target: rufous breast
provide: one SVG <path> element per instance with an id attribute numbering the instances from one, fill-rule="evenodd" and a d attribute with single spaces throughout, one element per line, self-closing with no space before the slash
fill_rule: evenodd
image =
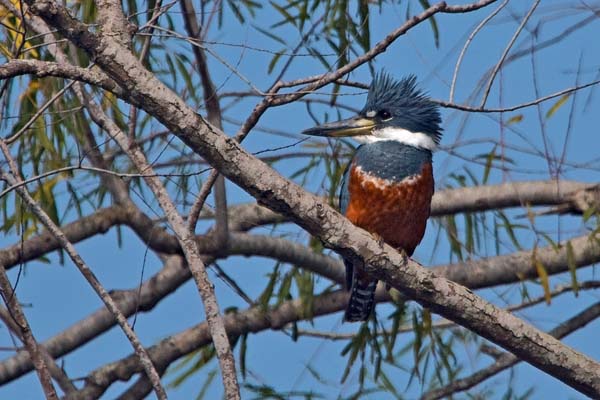
<path id="1" fill-rule="evenodd" d="M 356 225 L 379 236 L 388 244 L 399 250 L 402 249 L 410 256 L 423 237 L 430 212 L 431 199 L 434 192 L 434 183 L 431 163 L 424 163 L 420 173 L 397 180 L 382 179 L 370 173 L 363 171 L 361 167 L 353 164 L 350 168 L 348 188 L 350 198 L 346 213 L 347 218 Z"/>

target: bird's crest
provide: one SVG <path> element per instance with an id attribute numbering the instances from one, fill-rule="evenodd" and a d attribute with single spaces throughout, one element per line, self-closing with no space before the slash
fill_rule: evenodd
<path id="1" fill-rule="evenodd" d="M 381 70 L 374 78 L 370 86 L 365 106 L 363 110 L 363 114 L 372 110 L 376 111 L 386 109 L 390 111 L 398 117 L 398 123 L 415 132 L 419 131 L 431 135 L 435 142 L 439 144 L 442 130 L 441 125 L 441 118 L 438 105 L 432 101 L 427 94 L 422 91 L 417 87 L 416 78 L 413 74 L 398 80 Z"/>

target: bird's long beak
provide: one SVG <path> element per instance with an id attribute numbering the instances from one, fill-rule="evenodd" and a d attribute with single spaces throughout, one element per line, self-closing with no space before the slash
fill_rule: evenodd
<path id="1" fill-rule="evenodd" d="M 359 116 L 335 122 L 323 124 L 303 131 L 302 134 L 317 136 L 337 137 L 358 136 L 366 135 L 370 134 L 376 124 L 374 120 Z"/>

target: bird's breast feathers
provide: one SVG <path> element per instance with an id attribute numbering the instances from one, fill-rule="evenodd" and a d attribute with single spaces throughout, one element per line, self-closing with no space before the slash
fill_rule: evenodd
<path id="1" fill-rule="evenodd" d="M 399 249 L 404 249 L 410 256 L 423 237 L 430 212 L 431 199 L 434 191 L 434 184 L 432 172 L 432 166 L 430 162 L 423 164 L 420 173 L 394 179 L 384 179 L 365 171 L 359 166 L 355 164 L 350 166 L 348 188 L 349 200 L 346 215 L 354 224 L 380 236 L 387 243 Z"/>

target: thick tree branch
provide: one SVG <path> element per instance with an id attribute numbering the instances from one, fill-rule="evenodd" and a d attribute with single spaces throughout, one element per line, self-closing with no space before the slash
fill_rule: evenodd
<path id="1" fill-rule="evenodd" d="M 515 257 L 510 255 L 485 259 L 477 262 L 434 268 L 436 273 L 472 288 L 484 288 L 503 283 L 519 281 L 523 276 L 536 277 L 537 271 L 530 262 L 532 253 L 524 251 Z M 330 278 L 339 282 L 343 282 L 343 266 L 339 261 L 313 253 L 292 242 L 281 239 L 240 234 L 234 234 L 230 239 L 231 254 L 260 255 L 285 261 L 288 256 L 294 264 L 310 269 L 327 276 L 327 267 L 331 270 Z M 111 294 L 125 315 L 129 316 L 136 311 L 149 311 L 163 298 L 172 292 L 191 276 L 179 257 L 171 257 L 160 272 L 138 288 L 122 291 L 116 291 Z M 114 326 L 113 316 L 103 308 L 43 344 L 54 357 L 61 357 Z M 0 383 L 9 381 L 27 372 L 32 368 L 26 356 L 17 355 L 0 363 Z M 552 247 L 538 249 L 538 256 L 545 266 L 550 269 L 549 274 L 568 270 L 566 251 L 557 253 Z M 595 258 L 589 259 L 585 257 L 596 247 L 585 237 L 572 240 L 575 261 L 579 266 L 600 261 L 600 251 L 596 248 Z M 376 294 L 378 302 L 391 300 L 388 294 L 381 286 Z M 314 300 L 317 310 L 321 309 L 320 301 L 328 302 L 327 297 L 317 296 Z M 246 311 L 236 314 L 243 320 L 248 320 L 251 316 Z M 268 329 L 268 327 L 260 328 L 259 321 L 253 321 L 254 330 Z M 285 323 L 301 320 L 307 316 L 299 313 L 297 318 Z M 346 306 L 342 301 L 339 308 L 330 312 L 338 312 Z M 203 346 L 211 342 L 209 338 L 196 346 Z M 209 247 L 201 247 L 202 253 L 210 252 Z M 210 241 L 200 240 L 199 243 L 214 243 Z M 206 263 L 212 262 L 212 258 L 205 258 Z M 201 324 L 199 329 L 207 329 L 207 326 Z M 233 220 L 233 227 L 239 227 Z M 315 311 L 314 316 L 322 315 Z M 194 344 L 188 344 L 195 349 Z"/>
<path id="2" fill-rule="evenodd" d="M 10 60 L 6 63 L 0 65 L 0 80 L 7 79 L 23 75 L 32 75 L 39 78 L 48 77 L 55 77 L 68 79 L 78 81 L 99 87 L 120 97 L 124 95 L 123 90 L 111 79 L 101 72 L 95 69 L 85 68 L 74 66 L 70 64 L 61 62 L 54 62 L 26 59 L 20 59 L 16 60 Z"/>
<path id="3" fill-rule="evenodd" d="M 594 361 L 553 339 L 513 316 L 491 305 L 459 285 L 435 276 L 429 271 L 400 255 L 388 246 L 382 246 L 367 233 L 357 228 L 328 206 L 296 185 L 284 179 L 267 166 L 245 151 L 235 142 L 208 124 L 181 100 L 139 65 L 138 61 L 116 43 L 108 41 L 105 46 L 95 47 L 96 39 L 89 46 L 79 40 L 80 45 L 95 56 L 98 63 L 118 83 L 126 86 L 133 100 L 174 132 L 179 138 L 233 181 L 274 210 L 291 216 L 295 222 L 347 257 L 363 260 L 368 272 L 392 285 L 408 297 L 510 350 L 527 361 L 586 394 L 600 394 L 600 376 L 593 372 L 600 368 Z M 49 14 L 43 9 L 36 9 L 38 13 L 53 23 L 56 14 Z"/>
<path id="4" fill-rule="evenodd" d="M 306 317 L 305 310 L 302 300 L 287 301 L 275 309 L 265 312 L 262 306 L 253 307 L 241 313 L 232 313 L 224 315 L 224 322 L 230 338 L 234 338 L 245 332 L 256 332 L 268 329 L 281 329 L 288 323 Z M 148 349 L 158 367 L 167 366 L 179 358 L 203 345 L 210 343 L 210 336 L 207 324 L 203 323 L 165 339 Z M 138 372 L 138 365 L 135 359 L 130 356 L 122 360 L 106 365 L 93 372 L 87 379 L 90 383 L 80 391 L 79 398 L 92 398 L 100 396 L 108 387 L 111 383 L 117 380 L 127 381 Z M 319 301 L 314 302 L 313 315 L 317 316 L 333 313 L 343 309 L 347 303 L 348 295 L 343 289 L 324 295 L 318 296 Z"/>
<path id="5" fill-rule="evenodd" d="M 441 191 L 435 194 L 432 200 L 432 216 L 439 216 L 467 212 L 476 212 L 513 207 L 526 207 L 546 205 L 559 205 L 565 212 L 582 213 L 592 206 L 600 207 L 600 186 L 592 184 L 587 184 L 571 181 L 550 181 L 516 182 L 495 185 L 468 187 Z"/>
<path id="6" fill-rule="evenodd" d="M 232 255 L 257 255 L 295 264 L 338 282 L 343 282 L 343 267 L 340 261 L 314 253 L 301 245 L 279 238 L 233 233 L 230 237 L 228 250 L 214 249 L 214 241 L 198 238 L 201 253 L 223 256 Z M 522 251 L 517 253 L 434 268 L 435 273 L 474 289 L 521 281 L 525 278 L 537 278 L 537 270 L 531 263 L 531 251 Z M 149 311 L 163 298 L 189 279 L 190 274 L 175 257 L 165 264 L 165 268 L 138 288 L 111 293 L 126 316 L 136 311 Z M 105 309 L 101 309 L 43 344 L 53 356 L 60 357 L 80 346 L 114 325 L 112 315 Z M 83 226 L 93 231 L 93 221 L 102 224 L 104 215 L 143 233 L 141 237 L 157 238 L 161 242 L 168 241 L 171 245 L 160 247 L 178 253 L 176 239 L 159 228 L 146 216 L 138 210 L 129 214 L 119 207 L 112 207 L 87 218 Z M 537 249 L 536 255 L 550 275 L 568 271 L 569 267 L 566 246 L 562 245 L 557 249 L 551 246 Z M 577 267 L 588 265 L 600 261 L 600 249 L 586 236 L 571 239 L 574 261 Z M 31 367 L 26 358 L 18 355 L 0 363 L 0 382 L 9 381 L 29 371 Z M 232 219 L 232 229 L 246 229 L 255 226 L 255 222 L 263 217 L 260 213 L 266 211 L 263 207 L 255 206 L 236 207 L 233 215 L 242 219 Z M 24 242 L 25 255 L 50 240 L 47 233 Z M 73 223 L 63 229 L 70 239 L 75 239 L 78 223 Z M 388 293 L 381 286 L 377 293 L 377 300 L 381 302 L 390 300 Z M 14 245 L 9 254 L 18 254 L 18 245 Z M 10 260 L 17 263 L 20 258 L 13 256 Z M 150 240 L 150 246 L 154 248 L 158 245 Z M 206 263 L 212 262 L 213 258 L 205 258 Z M 78 236 L 82 239 L 88 236 Z"/>

